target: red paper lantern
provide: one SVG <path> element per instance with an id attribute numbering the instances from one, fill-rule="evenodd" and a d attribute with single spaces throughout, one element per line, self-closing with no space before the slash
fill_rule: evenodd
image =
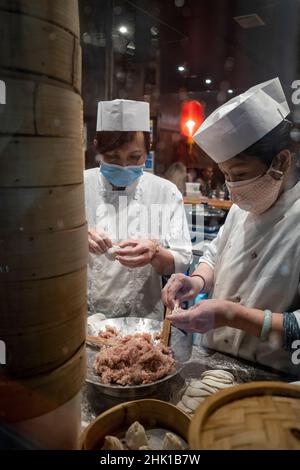
<path id="1" fill-rule="evenodd" d="M 192 100 L 184 103 L 182 107 L 181 114 L 181 134 L 187 137 L 189 141 L 192 141 L 192 137 L 204 121 L 204 114 L 202 105 L 196 100 Z"/>

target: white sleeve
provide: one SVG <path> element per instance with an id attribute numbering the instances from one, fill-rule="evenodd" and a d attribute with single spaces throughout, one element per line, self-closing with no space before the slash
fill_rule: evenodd
<path id="1" fill-rule="evenodd" d="M 199 259 L 199 264 L 204 263 L 208 265 L 213 269 L 215 268 L 216 260 L 218 251 L 218 247 L 224 230 L 224 224 L 220 229 L 216 238 L 212 241 L 204 245 L 204 252 L 203 256 Z"/>
<path id="2" fill-rule="evenodd" d="M 170 222 L 166 236 L 167 247 L 174 257 L 175 271 L 176 273 L 181 272 L 185 272 L 189 267 L 193 259 L 192 246 L 183 201 L 181 193 L 177 189 L 172 193 L 173 200 L 171 206 L 171 211 Z"/>

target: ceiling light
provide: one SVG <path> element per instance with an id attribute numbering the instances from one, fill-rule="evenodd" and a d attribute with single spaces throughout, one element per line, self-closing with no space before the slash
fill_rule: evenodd
<path id="1" fill-rule="evenodd" d="M 180 64 L 177 68 L 178 71 L 180 72 L 184 72 L 186 70 L 185 66 L 181 65 Z"/>
<path id="2" fill-rule="evenodd" d="M 212 79 L 208 78 L 205 79 L 205 84 L 209 85 L 212 84 Z"/>
<path id="3" fill-rule="evenodd" d="M 119 27 L 119 32 L 122 34 L 126 34 L 128 32 L 128 28 L 125 26 L 123 25 Z"/>
<path id="4" fill-rule="evenodd" d="M 232 89 L 228 89 L 228 93 L 231 94 L 235 93 L 234 92 Z"/>

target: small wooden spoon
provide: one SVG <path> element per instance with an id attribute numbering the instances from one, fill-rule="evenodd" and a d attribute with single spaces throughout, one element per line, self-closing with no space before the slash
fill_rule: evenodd
<path id="1" fill-rule="evenodd" d="M 110 345 L 110 340 L 108 339 L 102 338 L 97 336 L 93 336 L 87 335 L 86 338 L 86 344 L 87 344 L 94 347 L 98 347 L 100 348 L 104 346 Z"/>
<path id="2" fill-rule="evenodd" d="M 169 343 L 171 327 L 171 322 L 167 319 L 165 318 L 163 322 L 162 328 L 160 336 L 161 340 L 161 342 L 164 346 L 168 347 Z M 168 307 L 166 310 L 165 317 L 172 314 L 172 312 Z"/>
<path id="3" fill-rule="evenodd" d="M 163 322 L 162 328 L 160 336 L 161 338 L 161 342 L 166 346 L 170 345 L 169 344 L 170 335 L 171 327 L 171 322 L 165 318 Z M 172 311 L 168 308 L 167 308 L 165 313 L 165 317 L 174 313 L 179 309 L 179 302 L 177 301 L 176 300 L 174 308 Z"/>

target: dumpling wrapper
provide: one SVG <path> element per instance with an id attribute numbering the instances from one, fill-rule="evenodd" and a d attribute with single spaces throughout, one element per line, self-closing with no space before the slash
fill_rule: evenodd
<path id="1" fill-rule="evenodd" d="M 184 405 L 181 399 L 177 404 L 176 406 L 181 410 L 187 414 L 191 414 L 192 412 L 192 410 L 191 410 Z"/>
<path id="2" fill-rule="evenodd" d="M 230 383 L 234 382 L 234 377 L 230 372 L 223 370 L 217 369 L 213 369 L 211 370 L 207 370 L 202 373 L 201 378 L 207 377 L 214 378 L 218 380 L 224 381 L 224 383 L 227 383 L 228 380 Z"/>
<path id="3" fill-rule="evenodd" d="M 110 248 L 106 251 L 104 253 L 107 259 L 109 259 L 111 261 L 115 261 L 117 255 L 116 254 L 117 251 L 121 249 L 119 246 L 115 245 L 114 246 Z"/>
<path id="4" fill-rule="evenodd" d="M 181 400 L 185 407 L 190 409 L 193 413 L 205 399 L 204 397 L 192 397 L 185 395 L 183 395 L 181 399 Z"/>
<path id="5" fill-rule="evenodd" d="M 123 444 L 122 443 L 117 437 L 107 435 L 104 439 L 104 443 L 102 449 L 103 450 L 124 450 Z"/>
<path id="6" fill-rule="evenodd" d="M 137 450 L 141 447 L 146 446 L 148 446 L 148 441 L 144 427 L 137 421 L 135 421 L 128 429 L 125 436 L 125 439 L 127 447 L 131 450 Z"/>
<path id="7" fill-rule="evenodd" d="M 167 432 L 165 435 L 163 442 L 162 450 L 184 450 L 184 447 L 181 442 L 179 438 L 175 435 L 173 433 Z"/>
<path id="8" fill-rule="evenodd" d="M 192 386 L 188 386 L 184 394 L 193 397 L 206 397 L 211 395 L 211 393 L 201 388 L 196 388 Z"/>

